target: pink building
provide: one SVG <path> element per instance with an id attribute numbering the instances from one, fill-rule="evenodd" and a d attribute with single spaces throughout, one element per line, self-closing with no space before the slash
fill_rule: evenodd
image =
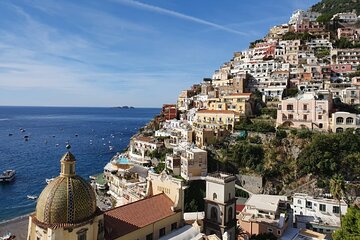
<path id="1" fill-rule="evenodd" d="M 338 28 L 337 30 L 337 34 L 339 39 L 341 38 L 345 38 L 351 41 L 355 41 L 353 40 L 357 39 L 357 35 L 356 31 L 352 28 Z"/>
<path id="2" fill-rule="evenodd" d="M 311 92 L 307 92 L 299 95 L 295 97 L 282 100 L 278 107 L 276 125 L 279 126 L 284 126 L 296 128 L 307 128 L 311 130 L 315 129 L 323 131 L 329 131 L 329 119 L 332 112 L 332 94 L 328 91 L 324 91 Z"/>
<path id="3" fill-rule="evenodd" d="M 262 59 L 268 57 L 274 57 L 275 55 L 276 42 L 272 43 L 260 42 L 262 43 L 257 43 L 255 46 L 252 50 L 252 54 L 254 59 Z"/>
<path id="4" fill-rule="evenodd" d="M 352 65 L 350 64 L 331 64 L 330 67 L 331 67 L 331 71 L 337 73 L 353 72 L 352 67 Z"/>
<path id="5" fill-rule="evenodd" d="M 282 236 L 288 226 L 288 219 L 287 214 L 285 214 L 287 206 L 287 196 L 275 195 L 253 194 L 249 198 L 245 204 L 245 206 L 238 216 L 238 222 L 242 231 L 248 236 L 262 234 L 267 233 L 271 233 L 278 238 Z"/>

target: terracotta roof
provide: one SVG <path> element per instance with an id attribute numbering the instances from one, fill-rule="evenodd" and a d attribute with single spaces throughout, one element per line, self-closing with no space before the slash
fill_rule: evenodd
<path id="1" fill-rule="evenodd" d="M 145 142 L 151 143 L 155 143 L 155 140 L 153 138 L 149 137 L 142 136 L 139 136 L 135 137 L 135 140 Z"/>
<path id="2" fill-rule="evenodd" d="M 171 208 L 174 204 L 169 197 L 165 193 L 161 193 L 148 198 L 143 199 L 117 208 L 112 209 L 104 213 L 105 233 L 105 239 L 115 239 L 137 230 L 148 225 L 156 222 L 160 220 L 176 214 L 176 212 L 172 211 Z"/>
<path id="3" fill-rule="evenodd" d="M 217 114 L 215 113 L 226 114 L 237 114 L 233 111 L 229 110 L 208 110 L 204 109 L 206 110 L 200 110 L 196 112 L 199 113 L 213 113 Z"/>

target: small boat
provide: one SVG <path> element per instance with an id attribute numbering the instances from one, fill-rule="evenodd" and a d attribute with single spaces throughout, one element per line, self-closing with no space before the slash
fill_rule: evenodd
<path id="1" fill-rule="evenodd" d="M 52 180 L 53 182 L 54 178 L 49 178 L 51 179 L 46 178 L 45 180 L 48 185 Z"/>
<path id="2" fill-rule="evenodd" d="M 15 178 L 16 172 L 15 170 L 8 170 L 4 171 L 1 175 L 0 173 L 0 182 L 10 182 Z"/>
<path id="3" fill-rule="evenodd" d="M 115 149 L 114 148 L 113 146 L 109 146 L 109 150 L 111 151 Z"/>
<path id="4" fill-rule="evenodd" d="M 78 137 L 78 134 L 75 134 L 75 137 Z"/>
<path id="5" fill-rule="evenodd" d="M 60 145 L 58 144 L 54 145 L 57 147 Z"/>
<path id="6" fill-rule="evenodd" d="M 13 136 L 13 134 L 11 133 L 9 133 L 8 136 Z"/>
<path id="7" fill-rule="evenodd" d="M 36 200 L 37 198 L 37 196 L 35 195 L 27 195 L 27 198 L 31 200 Z"/>

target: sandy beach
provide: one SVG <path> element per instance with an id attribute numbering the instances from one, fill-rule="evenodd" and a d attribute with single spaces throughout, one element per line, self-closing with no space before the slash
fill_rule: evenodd
<path id="1" fill-rule="evenodd" d="M 28 216 L 30 215 L 25 215 L 14 219 L 3 222 L 0 222 L 0 236 L 3 236 L 6 232 L 10 232 L 14 235 L 16 236 L 16 240 L 26 240 L 27 235 L 28 221 Z"/>

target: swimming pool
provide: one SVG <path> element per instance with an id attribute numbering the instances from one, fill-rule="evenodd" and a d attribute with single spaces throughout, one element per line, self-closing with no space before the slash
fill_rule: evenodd
<path id="1" fill-rule="evenodd" d="M 123 157 L 119 157 L 117 160 L 117 163 L 122 164 L 129 164 L 129 160 L 127 158 Z"/>

